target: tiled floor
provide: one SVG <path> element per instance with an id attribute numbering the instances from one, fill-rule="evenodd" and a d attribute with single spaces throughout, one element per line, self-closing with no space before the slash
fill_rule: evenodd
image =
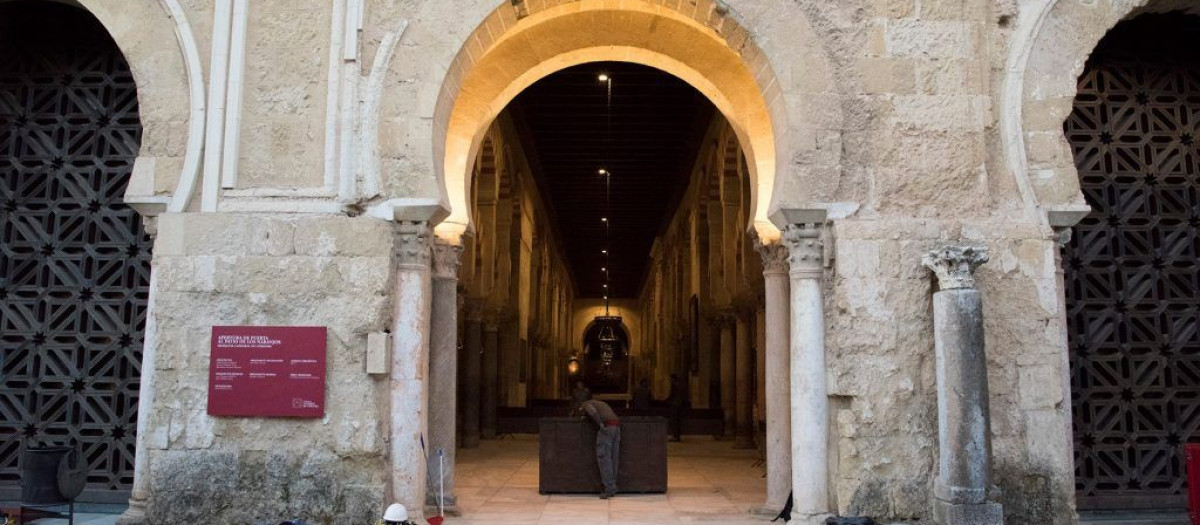
<path id="1" fill-rule="evenodd" d="M 117 519 L 125 509 L 125 505 L 92 504 L 88 503 L 78 503 L 74 518 L 75 525 L 114 525 Z M 44 518 L 26 522 L 32 525 L 66 525 L 70 522 L 65 518 Z M 48 510 L 66 512 L 67 506 L 50 508 Z M 5 506 L 15 506 L 13 502 L 6 502 Z"/>
<path id="2" fill-rule="evenodd" d="M 470 525 L 474 524 L 609 525 L 674 524 L 716 521 L 726 524 L 761 524 L 765 523 L 750 516 L 749 511 L 762 503 L 765 495 L 764 468 L 755 465 L 756 451 L 733 450 L 731 442 L 699 438 L 686 439 L 683 443 L 670 443 L 668 454 L 668 493 L 655 495 L 620 495 L 610 500 L 601 500 L 595 495 L 542 495 L 538 493 L 537 436 L 518 436 L 510 439 L 483 442 L 478 449 L 458 450 L 457 494 L 462 517 L 446 519 L 447 525 Z"/>

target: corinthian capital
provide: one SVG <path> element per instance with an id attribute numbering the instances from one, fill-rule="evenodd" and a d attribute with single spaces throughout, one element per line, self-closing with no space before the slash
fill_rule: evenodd
<path id="1" fill-rule="evenodd" d="M 404 266 L 419 266 L 428 267 L 431 259 L 431 229 L 428 222 L 422 221 L 396 221 L 397 231 L 396 250 L 397 264 Z"/>
<path id="2" fill-rule="evenodd" d="M 972 288 L 976 287 L 973 275 L 974 270 L 989 260 L 987 247 L 983 246 L 961 245 L 948 245 L 933 250 L 924 255 L 921 263 L 936 274 L 941 290 Z"/>
<path id="3" fill-rule="evenodd" d="M 787 248 L 791 275 L 795 277 L 820 278 L 823 272 L 823 247 L 822 230 L 820 224 L 807 223 L 788 225 L 783 231 L 783 241 Z"/>
<path id="4" fill-rule="evenodd" d="M 463 247 L 438 238 L 433 241 L 433 278 L 443 280 L 456 280 L 458 275 Z"/>
<path id="5" fill-rule="evenodd" d="M 754 246 L 756 250 L 762 258 L 763 264 L 764 275 L 779 274 L 786 274 L 789 268 L 788 261 L 789 254 L 788 249 L 783 242 L 776 242 L 769 244 L 764 244 L 759 236 L 754 238 Z"/>

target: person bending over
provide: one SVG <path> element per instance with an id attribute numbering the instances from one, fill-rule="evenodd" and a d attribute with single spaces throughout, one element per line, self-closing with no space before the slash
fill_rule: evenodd
<path id="1" fill-rule="evenodd" d="M 600 473 L 604 488 L 600 498 L 607 499 L 617 495 L 617 478 L 619 461 L 620 435 L 620 422 L 612 408 L 605 402 L 593 399 L 589 399 L 582 402 L 580 407 L 586 415 L 592 419 L 599 427 L 596 444 L 596 455 Z"/>

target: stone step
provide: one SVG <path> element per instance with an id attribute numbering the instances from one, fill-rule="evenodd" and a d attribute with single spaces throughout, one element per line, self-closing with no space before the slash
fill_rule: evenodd
<path id="1" fill-rule="evenodd" d="M 1186 511 L 1132 511 L 1110 512 L 1080 512 L 1080 518 L 1079 525 L 1191 525 L 1190 520 Z"/>

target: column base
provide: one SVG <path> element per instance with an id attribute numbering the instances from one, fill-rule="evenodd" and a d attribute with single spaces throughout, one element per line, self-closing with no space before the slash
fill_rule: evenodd
<path id="1" fill-rule="evenodd" d="M 793 511 L 791 521 L 787 522 L 787 525 L 825 525 L 828 518 L 836 516 L 830 513 L 810 514 L 805 514 Z"/>
<path id="2" fill-rule="evenodd" d="M 462 513 L 456 504 L 451 504 L 447 503 L 443 508 L 443 515 L 449 517 L 461 517 Z M 437 505 L 425 505 L 424 512 L 427 517 L 438 516 L 438 509 Z"/>
<path id="3" fill-rule="evenodd" d="M 752 517 L 765 520 L 771 520 L 775 518 L 780 514 L 782 507 L 779 507 L 764 505 L 752 508 L 749 513 Z"/>
<path id="4" fill-rule="evenodd" d="M 955 504 L 935 499 L 934 506 L 934 514 L 935 522 L 940 525 L 1004 525 L 1002 505 L 990 502 L 979 504 Z"/>
<path id="5" fill-rule="evenodd" d="M 122 515 L 118 517 L 115 523 L 117 525 L 144 525 L 147 523 L 146 514 L 146 501 L 131 499 L 128 507 Z"/>

